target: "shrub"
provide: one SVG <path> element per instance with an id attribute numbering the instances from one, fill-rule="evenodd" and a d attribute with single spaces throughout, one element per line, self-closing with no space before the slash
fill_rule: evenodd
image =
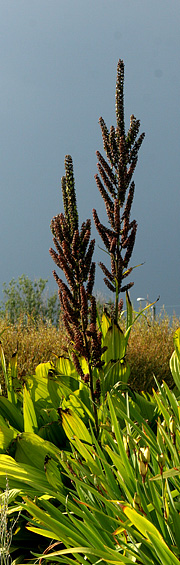
<path id="1" fill-rule="evenodd" d="M 40 318 L 44 321 L 48 320 L 49 321 L 57 326 L 59 320 L 60 310 L 56 292 L 49 297 L 46 290 L 47 280 L 41 278 L 33 282 L 24 274 L 19 277 L 17 281 L 13 278 L 8 285 L 4 282 L 3 287 L 3 293 L 4 297 L 0 307 L 0 311 L 1 317 L 7 317 L 9 322 L 12 324 L 17 324 L 19 319 L 24 320 L 24 325 L 26 325 L 29 315 L 35 322 Z"/>

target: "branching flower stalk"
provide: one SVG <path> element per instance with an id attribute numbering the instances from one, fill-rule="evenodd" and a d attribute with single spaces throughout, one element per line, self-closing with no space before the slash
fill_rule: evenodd
<path id="1" fill-rule="evenodd" d="M 97 213 L 95 209 L 93 211 L 93 216 L 96 228 L 100 236 L 109 255 L 111 263 L 111 271 L 101 261 L 99 264 L 105 276 L 104 281 L 109 290 L 115 293 L 114 319 L 117 323 L 118 315 L 119 294 L 128 290 L 133 286 L 134 282 L 124 283 L 124 279 L 131 273 L 132 269 L 129 265 L 134 246 L 137 228 L 137 224 L 136 220 L 130 221 L 130 215 L 134 195 L 135 185 L 132 178 L 138 159 L 138 152 L 145 136 L 144 132 L 138 137 L 140 126 L 140 121 L 136 119 L 132 114 L 130 118 L 130 126 L 126 136 L 125 131 L 124 108 L 124 64 L 122 60 L 119 60 L 117 68 L 116 97 L 116 116 L 117 124 L 116 129 L 112 125 L 109 131 L 102 117 L 99 120 L 102 132 L 104 149 L 108 160 L 107 162 L 98 150 L 97 152 L 98 162 L 98 174 L 95 175 L 96 182 L 101 195 L 104 201 L 109 222 L 109 227 L 104 226 L 100 221 Z"/>
<path id="2" fill-rule="evenodd" d="M 69 154 L 65 158 L 65 175 L 62 179 L 62 188 L 64 212 L 54 217 L 51 223 L 51 228 L 56 251 L 51 248 L 50 253 L 57 266 L 63 271 L 66 278 L 66 283 L 53 271 L 54 276 L 59 288 L 59 295 L 64 323 L 70 340 L 71 355 L 78 374 L 89 385 L 94 412 L 96 431 L 98 436 L 97 400 L 100 394 L 100 382 L 93 383 L 93 368 L 101 369 L 103 362 L 101 357 L 106 348 L 101 345 L 102 335 L 97 326 L 97 314 L 96 301 L 93 295 L 93 290 L 95 275 L 95 264 L 92 259 L 96 240 L 90 240 L 91 232 L 91 220 L 86 220 L 79 230 L 79 223 L 76 199 L 72 159 Z M 136 220 L 130 221 L 130 215 L 133 199 L 135 186 L 132 178 L 138 159 L 138 152 L 144 138 L 144 133 L 137 138 L 141 122 L 132 115 L 130 119 L 130 128 L 125 135 L 124 110 L 124 62 L 119 60 L 117 70 L 116 97 L 116 111 L 117 125 L 116 129 L 112 126 L 109 131 L 102 117 L 100 121 L 104 146 L 108 163 L 98 150 L 98 173 L 95 177 L 98 188 L 104 200 L 110 227 L 106 227 L 100 222 L 97 212 L 93 209 L 93 216 L 96 228 L 101 237 L 111 262 L 111 271 L 100 261 L 100 266 L 105 276 L 104 281 L 108 288 L 115 293 L 114 323 L 118 323 L 118 313 L 122 308 L 122 299 L 119 301 L 119 294 L 129 290 L 134 283 L 124 284 L 124 279 L 131 273 L 132 269 L 129 265 L 134 246 L 137 227 Z M 83 357 L 86 361 L 87 373 L 83 371 Z"/>
<path id="3" fill-rule="evenodd" d="M 73 362 L 80 377 L 87 383 L 89 382 L 90 391 L 93 405 L 96 429 L 98 435 L 98 423 L 95 393 L 93 379 L 93 367 L 101 368 L 103 363 L 100 359 L 104 349 L 101 346 L 101 332 L 97 329 L 96 320 L 97 315 L 96 302 L 95 298 L 92 293 L 94 284 L 95 274 L 95 264 L 92 260 L 95 243 L 94 239 L 90 240 L 91 230 L 91 222 L 88 218 L 82 225 L 80 231 L 76 200 L 74 176 L 73 171 L 72 157 L 68 154 L 65 158 L 65 175 L 61 180 L 64 208 L 64 213 L 59 214 L 52 219 L 51 228 L 53 235 L 53 239 L 56 250 L 50 248 L 50 253 L 57 266 L 63 271 L 66 278 L 67 284 L 62 280 L 54 270 L 53 274 L 59 288 L 59 296 L 65 328 L 70 339 L 70 346 Z M 80 360 L 85 357 L 88 368 L 88 372 L 84 374 Z"/>

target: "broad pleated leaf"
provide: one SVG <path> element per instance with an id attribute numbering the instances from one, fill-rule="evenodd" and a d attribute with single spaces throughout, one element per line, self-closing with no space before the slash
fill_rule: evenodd
<path id="1" fill-rule="evenodd" d="M 103 339 L 103 341 L 105 337 L 109 328 L 111 325 L 111 321 L 110 317 L 105 314 L 106 313 L 103 313 L 101 321 L 101 330 Z M 103 344 L 104 346 L 104 341 Z"/>
<path id="2" fill-rule="evenodd" d="M 6 397 L 0 396 L 0 413 L 6 421 L 7 420 L 10 424 L 10 425 L 21 432 L 22 432 L 24 427 L 23 416 L 16 406 L 13 405 Z"/>
<path id="3" fill-rule="evenodd" d="M 102 354 L 102 358 L 106 365 L 109 361 L 122 360 L 125 354 L 125 338 L 123 332 L 120 327 L 115 323 L 111 323 L 113 324 L 109 327 L 104 340 L 103 341 L 103 346 L 107 346 L 107 349 L 103 355 Z"/>
<path id="4" fill-rule="evenodd" d="M 70 377 L 70 381 L 68 378 L 67 380 L 67 384 L 70 385 L 71 381 L 71 377 L 74 377 L 76 381 L 78 377 L 78 375 L 74 365 L 70 359 L 63 356 L 60 356 L 56 361 L 55 368 L 56 366 L 56 371 L 65 376 Z"/>
<path id="5" fill-rule="evenodd" d="M 68 438 L 68 439 L 73 440 L 74 436 L 76 436 L 81 440 L 86 442 L 90 444 L 92 443 L 92 440 L 90 435 L 85 425 L 82 420 L 78 417 L 78 415 L 74 413 L 71 409 L 66 409 L 68 410 L 61 410 L 62 425 L 65 432 Z"/>
<path id="6" fill-rule="evenodd" d="M 18 488 L 24 493 L 30 490 L 34 493 L 42 494 L 47 493 L 53 496 L 55 495 L 56 491 L 52 486 L 50 486 L 45 476 L 45 473 L 33 467 L 33 461 L 31 466 L 16 462 L 13 458 L 7 455 L 0 455 L 0 488 L 5 489 L 6 487 L 6 475 L 8 478 L 10 490 L 12 488 Z"/>
<path id="7" fill-rule="evenodd" d="M 37 420 L 33 402 L 32 401 L 30 394 L 25 385 L 24 384 L 23 395 L 23 406 L 24 426 L 24 431 L 27 432 L 37 432 L 38 428 Z"/>
<path id="8" fill-rule="evenodd" d="M 36 468 L 42 470 L 44 473 L 44 462 L 46 456 L 51 457 L 55 460 L 61 462 L 61 453 L 59 449 L 52 443 L 43 439 L 37 435 L 32 433 L 25 432 L 18 436 L 16 444 L 16 450 L 15 457 L 17 462 L 24 464 L 32 465 Z"/>
<path id="9" fill-rule="evenodd" d="M 109 361 L 109 363 L 105 366 L 104 373 L 105 374 L 104 381 L 104 392 L 110 391 L 114 385 L 118 382 L 126 384 L 129 378 L 130 374 L 130 367 L 126 359 L 119 359 L 115 361 Z"/>
<path id="10" fill-rule="evenodd" d="M 4 453 L 7 449 L 9 446 L 12 440 L 16 437 L 17 433 L 16 431 L 11 428 L 5 425 L 4 426 L 0 424 L 0 453 Z"/>

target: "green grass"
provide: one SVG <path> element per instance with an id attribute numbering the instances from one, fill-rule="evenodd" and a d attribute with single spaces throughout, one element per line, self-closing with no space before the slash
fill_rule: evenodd
<path id="1" fill-rule="evenodd" d="M 159 315 L 153 325 L 149 314 L 146 318 L 142 316 L 134 325 L 130 337 L 128 347 L 127 356 L 131 369 L 131 373 L 129 384 L 137 391 L 151 391 L 154 386 L 154 378 L 154 374 L 160 383 L 164 379 L 171 388 L 173 385 L 173 381 L 169 366 L 169 361 L 174 348 L 173 341 L 173 335 L 175 330 L 179 327 L 180 323 L 179 319 L 175 317 L 171 320 L 164 312 L 163 315 Z M 1 338 L 7 364 L 10 360 L 13 353 L 18 347 L 18 375 L 21 380 L 25 374 L 33 374 L 37 365 L 41 362 L 52 361 L 64 352 L 66 346 L 64 330 L 61 321 L 57 330 L 52 324 L 45 324 L 40 320 L 35 323 L 29 318 L 25 327 L 21 318 L 16 325 L 10 324 L 4 317 L 0 321 L 0 333 L 5 327 L 6 329 Z M 3 382 L 2 371 L 0 374 L 1 382 Z"/>

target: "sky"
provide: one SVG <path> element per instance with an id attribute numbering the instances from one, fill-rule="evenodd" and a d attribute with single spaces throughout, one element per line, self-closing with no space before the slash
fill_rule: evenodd
<path id="1" fill-rule="evenodd" d="M 63 211 L 60 180 L 64 172 L 64 158 L 67 153 L 73 157 L 77 199 L 80 222 L 92 217 L 92 208 L 96 208 L 102 222 L 107 222 L 103 201 L 98 191 L 94 178 L 97 171 L 95 150 L 104 151 L 98 119 L 102 115 L 108 127 L 116 125 L 115 108 L 115 91 L 117 63 L 120 57 L 125 63 L 125 107 L 126 131 L 131 113 L 141 120 L 141 132 L 145 131 L 146 136 L 139 153 L 139 159 L 134 176 L 135 192 L 131 218 L 137 220 L 138 228 L 131 266 L 144 262 L 144 265 L 134 270 L 130 279 L 134 281 L 131 296 L 135 309 L 139 308 L 137 298 L 142 297 L 153 301 L 160 295 L 158 306 L 159 311 L 164 306 L 170 316 L 174 310 L 180 316 L 180 146 L 180 0 L 87 0 L 0 0 L 0 194 L 0 239 L 1 243 L 0 266 L 0 296 L 3 283 L 15 279 L 24 273 L 32 280 L 40 278 L 48 279 L 49 291 L 54 291 L 57 287 L 52 275 L 54 264 L 49 254 L 52 241 L 50 222 L 53 216 Z M 95 289 L 107 298 L 107 292 L 100 269 L 97 264 Z M 96 239 L 95 261 L 104 261 L 104 255 L 92 221 L 92 234 Z"/>

